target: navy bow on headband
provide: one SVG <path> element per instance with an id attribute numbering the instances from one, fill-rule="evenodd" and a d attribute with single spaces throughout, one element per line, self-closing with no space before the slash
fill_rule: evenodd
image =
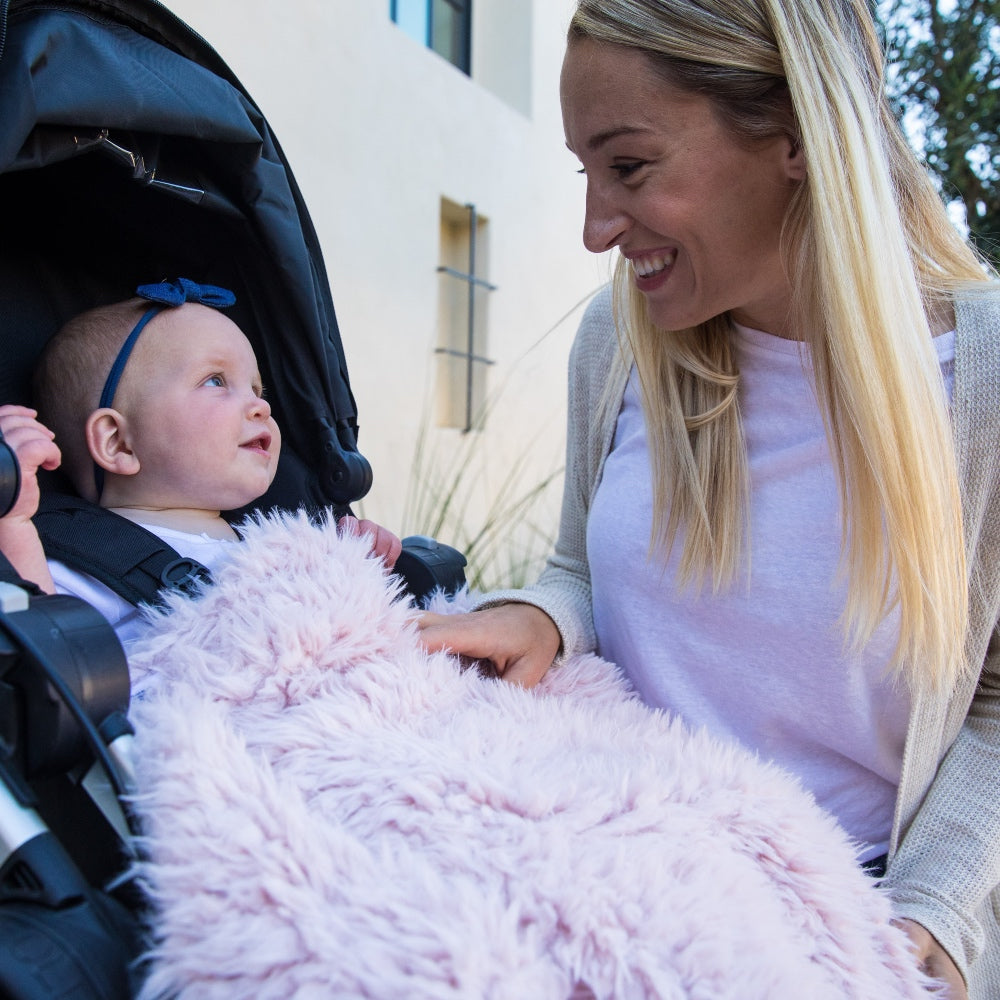
<path id="1" fill-rule="evenodd" d="M 200 285 L 186 278 L 178 278 L 176 282 L 163 281 L 158 283 L 139 286 L 136 291 L 139 296 L 160 304 L 170 306 L 178 306 L 186 302 L 193 302 L 217 308 L 232 306 L 236 300 L 234 293 L 227 289 L 211 285 Z"/>
<path id="2" fill-rule="evenodd" d="M 149 321 L 165 307 L 176 307 L 188 302 L 198 303 L 214 308 L 225 308 L 233 305 L 237 299 L 231 290 L 208 284 L 202 285 L 185 278 L 179 278 L 175 281 L 167 281 L 139 286 L 136 290 L 137 295 L 152 302 L 152 306 L 143 314 L 122 345 L 105 381 L 97 408 L 111 407 L 119 383 L 130 355 L 140 334 Z M 103 469 L 95 465 L 95 481 L 99 499 L 103 488 Z"/>
<path id="3" fill-rule="evenodd" d="M 100 397 L 98 408 L 110 407 L 126 364 L 140 333 L 148 322 L 166 306 L 175 307 L 190 301 L 216 308 L 232 306 L 236 300 L 234 293 L 226 289 L 211 285 L 200 285 L 186 278 L 180 278 L 175 282 L 167 281 L 139 286 L 136 291 L 139 296 L 153 302 L 153 306 L 145 312 L 124 342 L 109 372 Z"/>

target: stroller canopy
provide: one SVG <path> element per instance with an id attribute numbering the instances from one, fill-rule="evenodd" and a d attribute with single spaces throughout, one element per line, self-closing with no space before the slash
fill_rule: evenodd
<path id="1" fill-rule="evenodd" d="M 181 276 L 233 289 L 238 303 L 228 312 L 252 342 L 285 441 L 278 476 L 263 505 L 348 504 L 362 497 L 372 483 L 368 463 L 356 450 L 357 416 L 329 286 L 316 234 L 289 166 L 261 111 L 215 51 L 200 37 L 155 0 L 0 0 L 0 265 L 4 362 L 0 376 L 0 402 L 29 402 L 29 374 L 46 340 L 71 316 L 92 306 L 129 297 L 139 283 Z"/>

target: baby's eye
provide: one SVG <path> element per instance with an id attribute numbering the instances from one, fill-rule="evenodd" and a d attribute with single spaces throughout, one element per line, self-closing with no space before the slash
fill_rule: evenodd
<path id="1" fill-rule="evenodd" d="M 204 380 L 203 385 L 211 387 L 225 387 L 226 383 L 225 377 L 221 373 L 217 373 L 210 376 Z"/>

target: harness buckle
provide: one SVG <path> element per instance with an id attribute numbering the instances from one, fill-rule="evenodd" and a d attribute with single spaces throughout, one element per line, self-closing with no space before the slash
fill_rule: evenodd
<path id="1" fill-rule="evenodd" d="M 186 593 L 194 593 L 199 585 L 211 584 L 211 574 L 205 566 L 190 558 L 182 557 L 168 563 L 162 570 L 160 574 L 160 580 L 164 587 Z"/>

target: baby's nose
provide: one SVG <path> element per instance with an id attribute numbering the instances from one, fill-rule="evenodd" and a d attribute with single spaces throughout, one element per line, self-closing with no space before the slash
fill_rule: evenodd
<path id="1" fill-rule="evenodd" d="M 253 416 L 265 419 L 269 417 L 271 413 L 271 408 L 269 402 L 264 398 L 255 393 L 250 404 L 250 411 Z"/>

